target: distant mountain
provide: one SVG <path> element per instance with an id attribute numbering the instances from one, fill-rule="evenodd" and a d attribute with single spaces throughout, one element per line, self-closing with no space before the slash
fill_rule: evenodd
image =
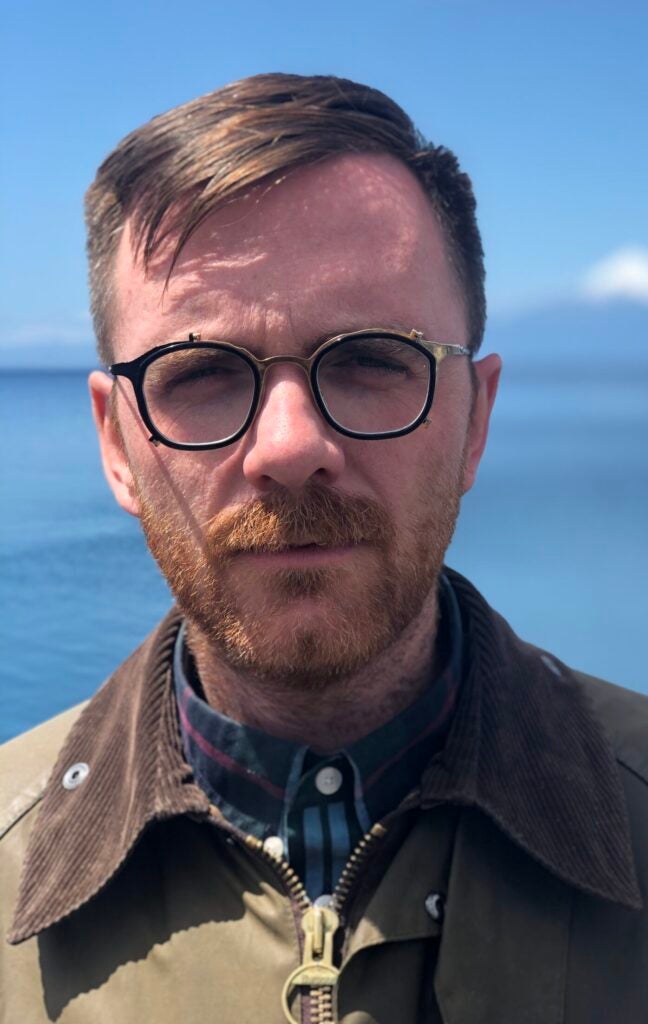
<path id="1" fill-rule="evenodd" d="M 0 344 L 0 370 L 91 370 L 99 365 L 93 341 L 87 342 L 65 342 L 9 344 Z"/>
<path id="2" fill-rule="evenodd" d="M 648 371 L 648 304 L 625 299 L 564 303 L 509 315 L 493 314 L 489 319 L 483 351 L 501 353 L 511 374 L 560 368 L 565 373 L 579 372 L 584 375 L 607 373 L 612 376 L 635 371 L 643 377 Z"/>

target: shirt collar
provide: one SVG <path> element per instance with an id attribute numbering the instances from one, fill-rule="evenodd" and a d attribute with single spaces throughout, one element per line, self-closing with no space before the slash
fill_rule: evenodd
<path id="1" fill-rule="evenodd" d="M 515 843 L 567 884 L 634 909 L 641 905 L 631 845 L 627 811 L 614 754 L 572 671 L 554 659 L 549 668 L 546 655 L 521 641 L 466 580 L 448 571 L 462 614 L 468 663 L 450 733 L 441 753 L 435 756 L 422 777 L 421 802 L 424 807 L 443 802 L 472 807 L 489 816 Z M 149 824 L 182 814 L 209 819 L 209 800 L 194 780 L 182 755 L 171 675 L 172 654 L 181 618 L 174 609 L 146 642 L 112 676 L 81 713 L 64 744 L 43 797 L 41 811 L 30 836 L 10 941 L 19 943 L 65 917 L 92 898 L 113 877 Z M 91 768 L 83 783 L 70 791 L 61 784 L 67 768 L 82 761 Z M 70 864 L 84 864 L 84 871 L 70 871 Z"/>

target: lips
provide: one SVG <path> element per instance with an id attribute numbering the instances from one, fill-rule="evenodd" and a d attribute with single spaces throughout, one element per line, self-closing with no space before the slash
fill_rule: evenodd
<path id="1" fill-rule="evenodd" d="M 278 541 L 273 543 L 255 544 L 244 547 L 238 549 L 236 553 L 251 554 L 279 554 L 287 552 L 296 551 L 306 552 L 309 550 L 316 551 L 329 549 L 335 547 L 352 547 L 353 541 L 332 544 L 328 541 L 304 540 L 286 542 Z"/>
<path id="2" fill-rule="evenodd" d="M 285 547 L 278 550 L 301 550 L 310 548 L 313 549 L 330 547 L 331 545 L 325 542 L 309 541 L 299 542 L 287 544 Z"/>
<path id="3" fill-rule="evenodd" d="M 355 544 L 345 544 L 327 545 L 311 542 L 288 545 L 250 548 L 237 552 L 237 557 L 244 560 L 248 558 L 252 560 L 252 564 L 260 568 L 313 568 L 337 563 L 351 557 L 361 545 Z"/>

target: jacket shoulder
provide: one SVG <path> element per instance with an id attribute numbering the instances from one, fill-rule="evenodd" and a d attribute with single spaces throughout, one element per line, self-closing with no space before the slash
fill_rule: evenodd
<path id="1" fill-rule="evenodd" d="M 648 697 L 639 693 L 576 671 L 575 674 L 612 746 L 617 761 L 625 767 L 633 772 L 648 784 Z"/>
<path id="2" fill-rule="evenodd" d="M 0 837 L 4 836 L 41 798 L 53 766 L 68 733 L 87 702 L 75 706 L 0 746 Z"/>

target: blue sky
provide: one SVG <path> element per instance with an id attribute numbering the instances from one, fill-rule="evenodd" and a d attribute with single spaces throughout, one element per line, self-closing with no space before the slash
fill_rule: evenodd
<path id="1" fill-rule="evenodd" d="M 494 312 L 520 309 L 582 294 L 634 287 L 639 298 L 648 298 L 648 144 L 646 132 L 648 5 L 638 2 L 499 2 L 495 0 L 402 0 L 398 3 L 328 0 L 324 3 L 197 0 L 188 5 L 116 0 L 108 4 L 14 0 L 5 7 L 1 68 L 2 218 L 0 345 L 29 344 L 37 340 L 62 344 L 89 339 L 81 198 L 99 162 L 124 134 L 162 110 L 240 77 L 267 70 L 340 74 L 380 87 L 402 104 L 429 138 L 454 148 L 475 184 L 487 257 L 489 299 Z"/>

